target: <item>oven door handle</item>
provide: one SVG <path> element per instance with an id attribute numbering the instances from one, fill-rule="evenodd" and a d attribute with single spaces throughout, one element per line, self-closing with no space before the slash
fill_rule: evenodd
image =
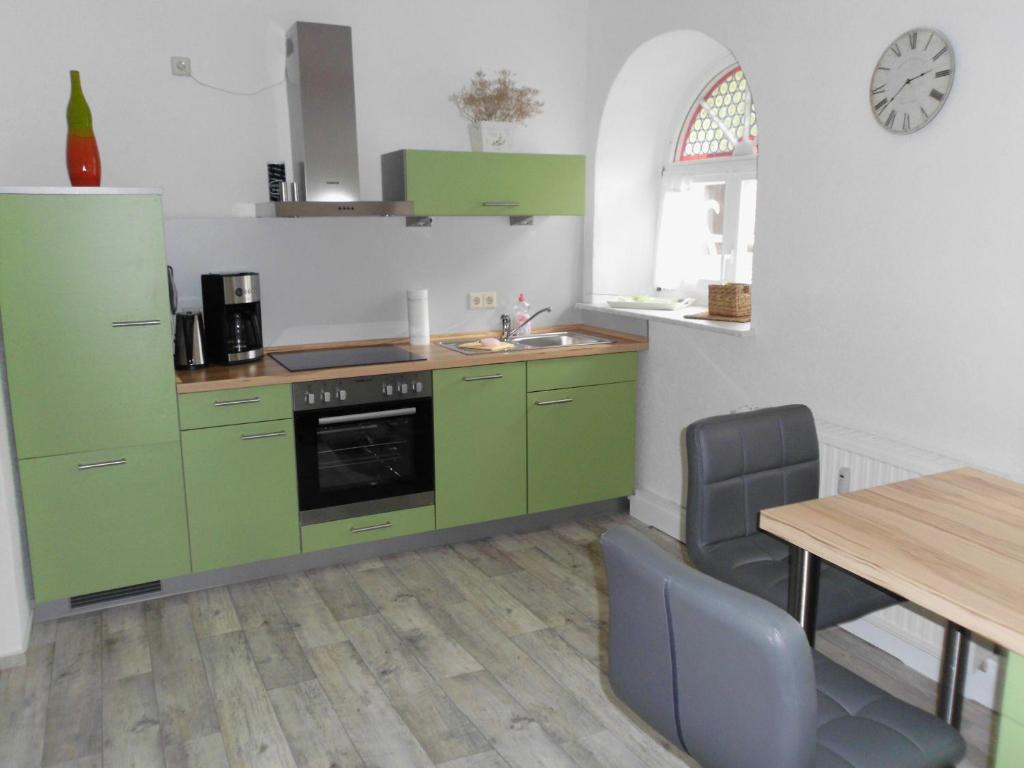
<path id="1" fill-rule="evenodd" d="M 367 421 L 384 418 L 389 418 L 415 415 L 418 409 L 414 407 L 403 408 L 388 410 L 324 417 L 318 418 L 318 426 L 324 426 L 345 423 L 349 423 Z"/>

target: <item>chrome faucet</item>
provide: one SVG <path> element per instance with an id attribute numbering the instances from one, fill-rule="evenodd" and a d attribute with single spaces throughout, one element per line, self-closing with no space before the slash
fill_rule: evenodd
<path id="1" fill-rule="evenodd" d="M 502 328 L 501 341 L 506 342 L 510 342 L 518 334 L 520 330 L 538 316 L 543 313 L 552 311 L 550 306 L 541 309 L 531 315 L 513 330 L 511 317 L 506 314 L 501 315 Z"/>

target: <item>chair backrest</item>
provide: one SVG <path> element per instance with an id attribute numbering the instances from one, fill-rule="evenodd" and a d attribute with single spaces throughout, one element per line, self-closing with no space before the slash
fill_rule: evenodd
<path id="1" fill-rule="evenodd" d="M 819 450 L 813 415 L 805 405 L 789 405 L 702 419 L 690 425 L 686 432 L 688 475 L 686 522 L 688 552 L 699 568 L 704 566 L 707 545 L 757 533 L 759 512 L 767 508 L 817 498 L 819 489 Z"/>
<path id="2" fill-rule="evenodd" d="M 811 651 L 798 624 L 784 611 L 763 600 L 703 574 L 677 560 L 637 532 L 621 526 L 608 531 L 602 538 L 609 587 L 609 679 L 614 692 L 646 721 L 693 756 L 705 768 L 809 768 L 813 765 L 816 742 L 817 697 Z"/>

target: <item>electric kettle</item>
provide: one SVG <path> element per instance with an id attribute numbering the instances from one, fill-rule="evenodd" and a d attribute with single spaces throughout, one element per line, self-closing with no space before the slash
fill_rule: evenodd
<path id="1" fill-rule="evenodd" d="M 207 366 L 205 346 L 205 332 L 202 312 L 185 311 L 175 314 L 174 357 L 174 364 L 176 369 L 193 369 Z"/>

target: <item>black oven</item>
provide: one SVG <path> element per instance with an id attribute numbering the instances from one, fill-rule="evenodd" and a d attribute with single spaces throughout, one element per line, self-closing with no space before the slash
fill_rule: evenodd
<path id="1" fill-rule="evenodd" d="M 372 376 L 296 384 L 292 386 L 300 515 L 301 524 L 308 525 L 364 515 L 426 506 L 434 503 L 433 421 L 429 372 L 391 376 Z"/>

